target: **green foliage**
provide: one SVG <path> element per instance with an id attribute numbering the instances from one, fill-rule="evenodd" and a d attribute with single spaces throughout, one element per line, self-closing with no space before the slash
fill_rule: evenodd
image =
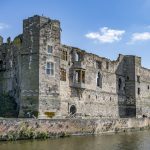
<path id="1" fill-rule="evenodd" d="M 14 45 L 18 47 L 20 47 L 22 44 L 22 35 L 18 35 L 17 38 L 16 36 L 13 42 Z"/>
<path id="2" fill-rule="evenodd" d="M 17 109 L 17 105 L 14 98 L 8 94 L 6 93 L 1 95 L 0 96 L 0 117 L 5 117 L 9 118 L 13 117 L 17 117 L 18 113 Z"/>

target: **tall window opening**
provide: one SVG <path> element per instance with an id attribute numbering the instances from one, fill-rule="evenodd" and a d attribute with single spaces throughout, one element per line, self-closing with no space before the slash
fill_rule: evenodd
<path id="1" fill-rule="evenodd" d="M 85 71 L 82 71 L 82 83 L 85 83 Z"/>
<path id="2" fill-rule="evenodd" d="M 137 76 L 137 82 L 140 83 L 140 76 Z"/>
<path id="3" fill-rule="evenodd" d="M 76 109 L 75 105 L 72 105 L 70 108 L 70 114 L 72 114 L 72 115 L 76 113 L 77 109 Z"/>
<path id="4" fill-rule="evenodd" d="M 109 69 L 109 62 L 106 62 L 106 69 Z"/>
<path id="5" fill-rule="evenodd" d="M 60 74 L 60 78 L 62 81 L 66 81 L 66 70 L 62 68 L 61 67 Z"/>
<path id="6" fill-rule="evenodd" d="M 80 83 L 81 81 L 80 70 L 76 70 L 75 73 L 75 82 Z"/>
<path id="7" fill-rule="evenodd" d="M 122 80 L 123 79 L 119 78 L 118 85 L 118 89 L 121 90 L 122 86 Z"/>
<path id="8" fill-rule="evenodd" d="M 83 70 L 75 70 L 75 82 L 78 83 L 85 83 L 85 71 Z"/>
<path id="9" fill-rule="evenodd" d="M 49 45 L 48 44 L 48 49 L 47 50 L 48 54 L 52 54 L 53 52 L 53 47 Z"/>
<path id="10" fill-rule="evenodd" d="M 141 91 L 139 87 L 138 90 L 138 95 L 140 95 Z"/>
<path id="11" fill-rule="evenodd" d="M 102 88 L 102 78 L 100 72 L 98 72 L 97 77 L 97 86 L 101 88 Z"/>
<path id="12" fill-rule="evenodd" d="M 53 74 L 54 76 L 54 63 L 52 62 L 47 62 L 46 67 L 46 72 L 47 74 L 52 76 Z"/>
<path id="13" fill-rule="evenodd" d="M 80 54 L 81 53 L 77 52 L 75 54 L 75 61 L 80 61 Z"/>

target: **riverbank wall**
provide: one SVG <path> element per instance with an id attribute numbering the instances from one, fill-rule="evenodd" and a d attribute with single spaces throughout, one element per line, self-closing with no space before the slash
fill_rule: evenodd
<path id="1" fill-rule="evenodd" d="M 0 119 L 0 141 L 11 140 L 34 139 L 43 139 L 47 138 L 64 137 L 74 135 L 94 135 L 108 133 L 113 133 L 130 131 L 137 130 L 150 129 L 150 118 L 138 118 L 140 119 L 132 118 L 127 118 L 123 119 L 52 119 L 48 120 L 30 119 Z"/>

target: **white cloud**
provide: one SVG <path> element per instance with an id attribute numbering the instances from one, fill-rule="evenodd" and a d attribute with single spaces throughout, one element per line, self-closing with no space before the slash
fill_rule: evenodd
<path id="1" fill-rule="evenodd" d="M 127 44 L 132 44 L 138 41 L 143 41 L 150 40 L 150 32 L 145 32 L 141 33 L 133 33 L 131 39 L 131 41 Z"/>
<path id="2" fill-rule="evenodd" d="M 8 25 L 4 23 L 1 23 L 0 21 L 0 30 L 2 30 L 10 27 L 8 26 L 10 25 Z"/>
<path id="3" fill-rule="evenodd" d="M 101 29 L 97 32 L 92 32 L 85 35 L 86 37 L 90 39 L 97 40 L 102 43 L 112 43 L 116 41 L 120 41 L 122 39 L 122 35 L 126 32 L 123 30 L 118 30 L 110 29 L 107 27 L 102 27 L 104 28 L 99 28 Z"/>

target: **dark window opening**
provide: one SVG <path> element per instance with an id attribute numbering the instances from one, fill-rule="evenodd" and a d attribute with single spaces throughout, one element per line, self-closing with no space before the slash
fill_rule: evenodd
<path id="1" fill-rule="evenodd" d="M 149 84 L 147 88 L 148 88 L 149 91 L 150 87 Z"/>
<path id="2" fill-rule="evenodd" d="M 140 83 L 140 76 L 137 76 L 137 82 Z"/>
<path id="3" fill-rule="evenodd" d="M 139 87 L 138 89 L 138 94 L 139 96 L 141 91 Z"/>
<path id="4" fill-rule="evenodd" d="M 102 88 L 102 78 L 100 72 L 98 72 L 97 77 L 97 86 L 101 88 Z"/>
<path id="5" fill-rule="evenodd" d="M 98 69 L 102 69 L 102 62 L 100 61 L 96 61 L 96 68 Z"/>
<path id="6" fill-rule="evenodd" d="M 75 105 L 72 105 L 70 108 L 70 114 L 72 114 L 72 115 L 76 113 L 77 109 L 76 109 Z"/>
<path id="7" fill-rule="evenodd" d="M 109 69 L 109 62 L 106 62 L 106 69 Z"/>
<path id="8" fill-rule="evenodd" d="M 121 78 L 119 78 L 118 85 L 118 89 L 121 90 L 122 86 L 122 82 Z"/>
<path id="9" fill-rule="evenodd" d="M 62 68 L 61 67 L 60 74 L 60 78 L 62 81 L 66 81 L 66 70 Z"/>
<path id="10" fill-rule="evenodd" d="M 82 71 L 82 82 L 85 83 L 85 71 Z"/>
<path id="11" fill-rule="evenodd" d="M 129 76 L 127 76 L 127 82 L 129 80 Z"/>

